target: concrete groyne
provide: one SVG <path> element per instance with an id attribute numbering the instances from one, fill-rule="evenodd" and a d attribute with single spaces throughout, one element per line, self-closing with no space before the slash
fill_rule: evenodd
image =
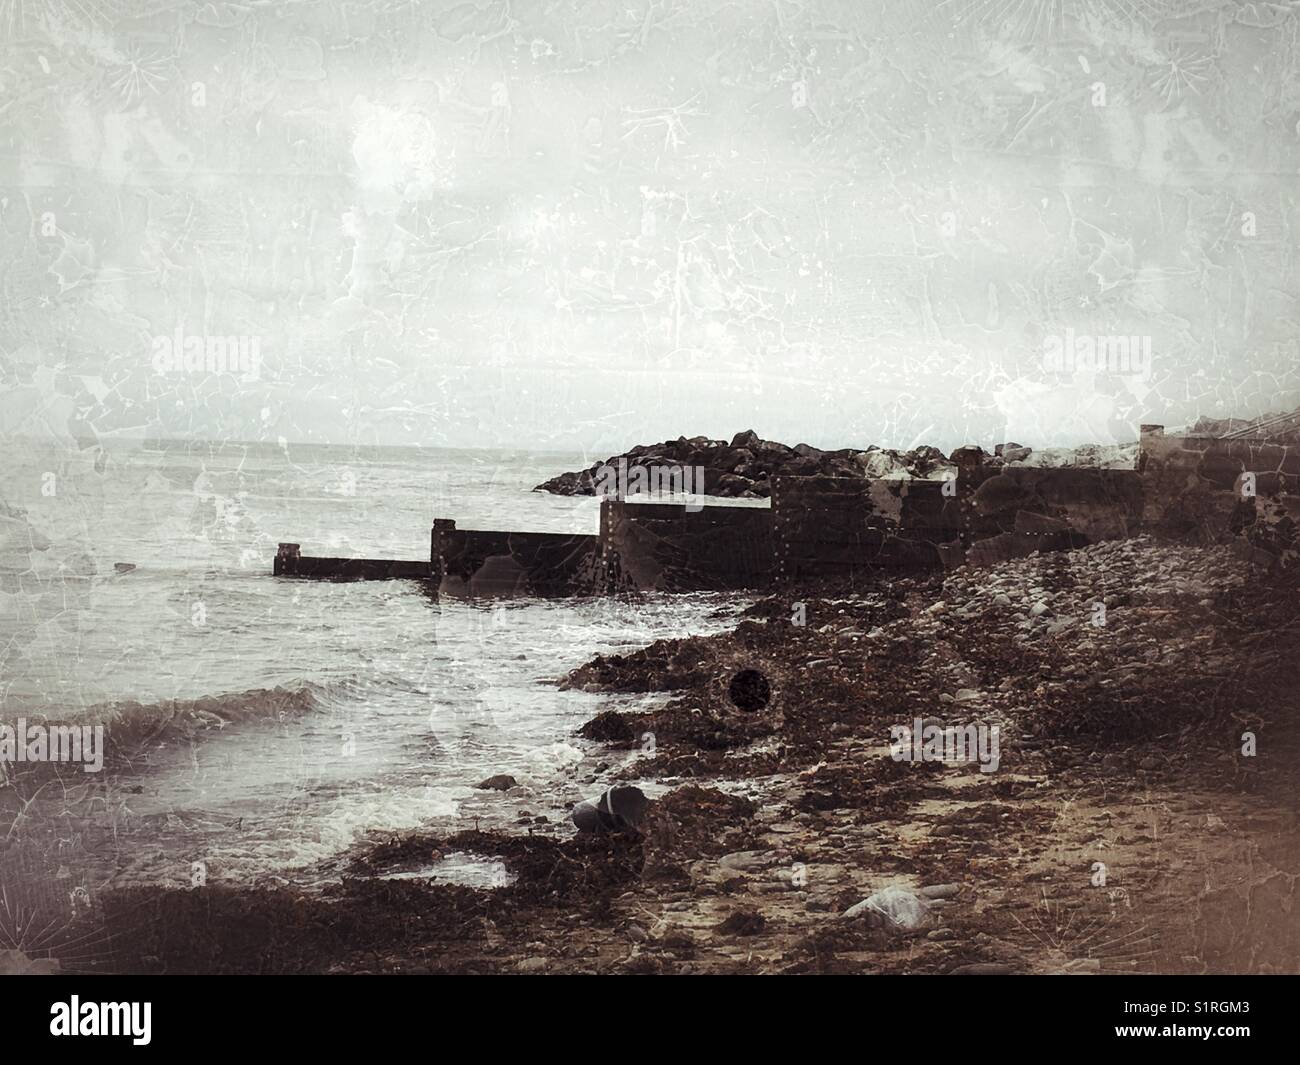
<path id="1" fill-rule="evenodd" d="M 955 470 L 941 479 L 787 476 L 773 478 L 770 507 L 703 505 L 603 499 L 597 534 L 575 534 L 459 529 L 453 519 L 434 519 L 428 561 L 323 558 L 302 555 L 299 543 L 281 543 L 274 562 L 274 575 L 336 580 L 420 579 L 448 596 L 589 595 L 631 591 L 763 590 L 779 584 L 811 580 L 871 581 L 882 572 L 901 572 L 978 565 L 1147 532 L 1205 543 L 1237 536 L 1247 557 L 1265 564 L 1288 563 L 1296 554 L 1296 526 L 1300 516 L 1300 447 L 1270 440 L 1166 435 L 1161 425 L 1144 426 L 1135 470 L 1020 467 L 997 464 L 975 447 L 954 452 Z"/>

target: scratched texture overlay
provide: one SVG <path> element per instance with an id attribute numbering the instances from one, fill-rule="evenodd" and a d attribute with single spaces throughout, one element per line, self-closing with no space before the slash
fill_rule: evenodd
<path id="1" fill-rule="evenodd" d="M 0 0 L 0 972 L 1298 972 L 1296 785 L 1296 537 L 1300 388 L 1300 4 L 1294 0 Z"/>

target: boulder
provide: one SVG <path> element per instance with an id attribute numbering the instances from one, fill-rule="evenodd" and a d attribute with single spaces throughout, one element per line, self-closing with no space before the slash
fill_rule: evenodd
<path id="1" fill-rule="evenodd" d="M 986 453 L 977 445 L 964 445 L 955 449 L 948 460 L 960 469 L 974 469 L 982 465 L 986 457 Z"/>
<path id="2" fill-rule="evenodd" d="M 752 463 L 754 456 L 753 452 L 747 448 L 736 448 L 732 447 L 725 450 L 713 461 L 712 466 L 723 472 L 733 472 L 742 466 Z"/>
<path id="3" fill-rule="evenodd" d="M 813 456 L 802 456 L 788 463 L 783 471 L 783 475 L 802 476 L 810 476 L 820 474 L 823 469 L 823 462 Z"/>
<path id="4" fill-rule="evenodd" d="M 747 478 L 734 474 L 728 473 L 721 476 L 717 481 L 715 494 L 727 497 L 735 497 L 746 491 L 754 489 L 754 483 Z"/>

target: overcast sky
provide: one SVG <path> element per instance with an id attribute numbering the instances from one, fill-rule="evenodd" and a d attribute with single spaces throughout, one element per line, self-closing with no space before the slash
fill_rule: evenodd
<path id="1" fill-rule="evenodd" d="M 246 3 L 1 0 L 0 26 L 0 432 L 615 450 L 643 441 L 754 428 L 767 437 L 826 446 L 1110 442 L 1136 438 L 1136 425 L 1291 408 L 1297 401 L 1300 123 L 1296 4 L 1203 0 L 694 0 Z M 241 336 L 257 345 L 255 372 L 159 371 L 155 353 L 180 337 Z M 1135 336 L 1132 365 L 1049 366 L 1052 338 L 1088 341 Z"/>

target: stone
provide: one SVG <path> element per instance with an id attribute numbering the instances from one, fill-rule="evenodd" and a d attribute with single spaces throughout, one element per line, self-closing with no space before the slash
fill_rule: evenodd
<path id="1" fill-rule="evenodd" d="M 746 937 L 760 934 L 766 927 L 766 919 L 762 914 L 755 911 L 749 911 L 740 910 L 732 913 L 714 929 L 722 934 Z"/>
<path id="2" fill-rule="evenodd" d="M 727 473 L 719 477 L 716 483 L 712 488 L 712 494 L 728 497 L 736 496 L 754 487 L 754 483 L 749 479 L 733 473 Z"/>
<path id="3" fill-rule="evenodd" d="M 780 863 L 780 856 L 774 851 L 742 851 L 723 855 L 719 860 L 719 865 L 727 870 L 741 872 L 757 872 L 774 867 Z"/>
<path id="4" fill-rule="evenodd" d="M 979 445 L 964 445 L 954 450 L 949 457 L 950 462 L 960 468 L 978 468 L 984 461 L 987 455 Z"/>
<path id="5" fill-rule="evenodd" d="M 490 777 L 477 784 L 476 788 L 482 790 L 494 790 L 505 791 L 517 786 L 517 782 L 515 778 L 508 774 L 498 774 Z"/>

